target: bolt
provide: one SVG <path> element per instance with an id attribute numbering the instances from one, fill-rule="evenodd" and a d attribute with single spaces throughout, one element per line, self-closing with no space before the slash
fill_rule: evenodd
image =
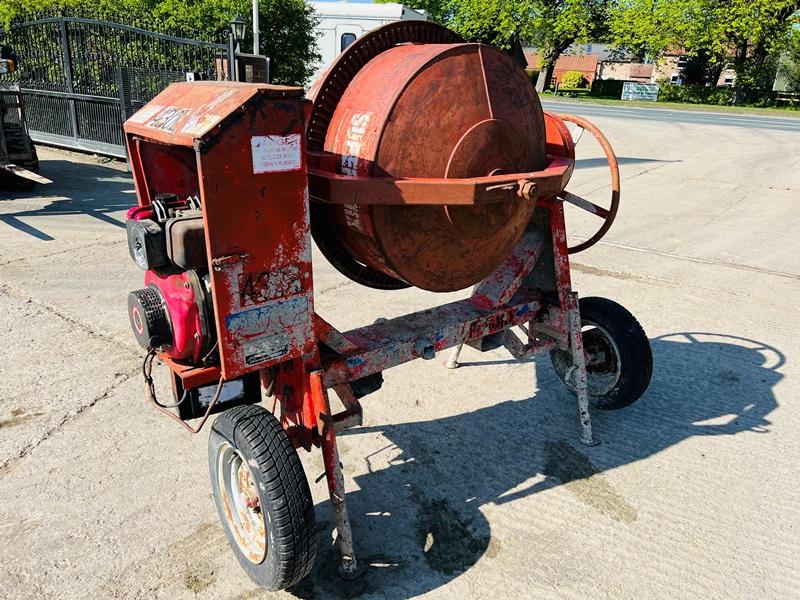
<path id="1" fill-rule="evenodd" d="M 530 200 L 534 198 L 534 194 L 536 189 L 536 183 L 528 181 L 524 181 L 520 183 L 518 194 L 519 197 Z"/>

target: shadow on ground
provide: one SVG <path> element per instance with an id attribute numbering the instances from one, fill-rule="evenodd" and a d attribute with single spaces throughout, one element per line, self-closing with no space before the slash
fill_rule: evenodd
<path id="1" fill-rule="evenodd" d="M 365 575 L 355 582 L 345 582 L 336 576 L 336 553 L 332 541 L 332 523 L 320 523 L 320 547 L 314 573 L 291 591 L 301 598 L 379 596 L 390 589 L 401 598 L 428 592 L 459 576 L 484 556 L 490 558 L 502 552 L 501 542 L 492 537 L 491 527 L 480 510 L 483 505 L 508 503 L 555 486 L 566 485 L 583 502 L 605 518 L 627 523 L 637 520 L 637 509 L 626 501 L 602 475 L 604 471 L 638 461 L 695 436 L 730 436 L 746 432 L 769 433 L 768 414 L 778 406 L 772 389 L 782 377 L 778 370 L 786 360 L 778 350 L 748 339 L 708 333 L 679 333 L 652 339 L 655 369 L 650 389 L 638 403 L 617 412 L 595 412 L 595 426 L 603 443 L 589 450 L 578 443 L 574 399 L 559 383 L 546 356 L 536 360 L 536 371 L 539 390 L 535 397 L 503 403 L 443 419 L 353 430 L 352 435 L 380 431 L 390 443 L 380 452 L 390 452 L 391 466 L 356 478 L 360 490 L 347 494 L 360 558 L 370 565 Z M 488 368 L 503 361 L 466 363 L 460 368 Z M 317 507 L 318 516 L 330 515 L 330 507 Z M 456 370 L 452 385 L 459 385 Z M 357 459 L 344 455 L 343 462 Z"/>
<path id="2" fill-rule="evenodd" d="M 124 220 L 113 217 L 109 213 L 125 210 L 137 202 L 132 194 L 133 183 L 129 174 L 113 168 L 91 163 L 81 163 L 64 160 L 43 160 L 41 164 L 42 174 L 53 180 L 53 184 L 36 186 L 32 191 L 20 192 L 0 191 L 0 223 L 18 230 L 42 241 L 51 241 L 55 239 L 43 225 L 33 225 L 38 217 L 63 217 L 87 215 L 104 223 L 121 228 L 125 227 Z M 13 200 L 31 199 L 48 202 L 43 208 L 14 211 Z"/>
<path id="3" fill-rule="evenodd" d="M 667 163 L 684 162 L 681 160 L 669 160 L 635 157 L 617 157 L 617 161 L 620 166 L 636 164 L 659 163 Z M 602 167 L 608 167 L 608 160 L 604 157 L 599 157 L 595 158 L 579 158 L 575 160 L 575 169 L 585 168 Z"/>

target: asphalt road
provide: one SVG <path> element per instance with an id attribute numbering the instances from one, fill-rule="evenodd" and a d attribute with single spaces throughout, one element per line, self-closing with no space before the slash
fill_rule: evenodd
<path id="1" fill-rule="evenodd" d="M 331 512 L 319 451 L 300 453 L 314 498 L 318 530 L 317 565 L 308 579 L 291 592 L 269 595 L 255 587 L 236 563 L 219 524 L 209 489 L 206 432 L 193 436 L 146 405 L 139 368 L 143 354 L 131 335 L 126 308 L 127 291 L 142 287 L 142 272 L 130 261 L 125 238 L 125 209 L 135 202 L 131 178 L 120 165 L 41 148 L 42 172 L 55 183 L 26 194 L 0 195 L 0 599 L 165 598 L 171 600 L 281 598 L 443 599 L 715 599 L 795 598 L 800 588 L 800 487 L 796 481 L 800 444 L 800 345 L 795 324 L 800 293 L 800 135 L 771 129 L 729 126 L 727 116 L 679 113 L 680 119 L 711 119 L 701 123 L 652 118 L 657 112 L 578 105 L 574 109 L 596 121 L 613 144 L 621 164 L 622 206 L 613 228 L 600 244 L 571 258 L 573 285 L 582 296 L 603 296 L 621 303 L 636 316 L 651 339 L 655 367 L 649 390 L 628 409 L 593 414 L 599 447 L 580 445 L 574 398 L 558 380 L 546 356 L 520 364 L 501 349 L 484 354 L 466 347 L 459 370 L 446 370 L 438 360 L 416 361 L 386 371 L 384 388 L 364 399 L 365 423 L 339 439 L 357 552 L 369 569 L 352 585 L 336 577 Z M 348 282 L 315 253 L 315 310 L 341 331 L 445 302 L 453 298 L 409 289 L 383 293 Z M 608 201 L 608 171 L 590 137 L 583 136 L 570 191 L 602 204 Z M 586 237 L 599 223 L 570 212 L 570 239 Z"/>
<path id="2" fill-rule="evenodd" d="M 543 100 L 542 105 L 547 112 L 562 113 L 572 113 L 592 118 L 602 117 L 640 121 L 641 120 L 703 125 L 741 127 L 751 129 L 763 129 L 793 133 L 800 133 L 800 118 L 773 116 L 765 116 L 754 114 L 735 114 L 715 112 L 705 112 L 656 108 L 629 107 L 594 104 L 586 102 L 551 101 Z"/>

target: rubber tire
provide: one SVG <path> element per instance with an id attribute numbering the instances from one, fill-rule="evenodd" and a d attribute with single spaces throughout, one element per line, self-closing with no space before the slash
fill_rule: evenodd
<path id="1" fill-rule="evenodd" d="M 618 348 L 622 365 L 619 380 L 609 392 L 601 396 L 589 396 L 590 404 L 593 408 L 604 410 L 616 410 L 629 406 L 641 397 L 648 387 L 651 379 L 653 366 L 652 351 L 647 336 L 636 318 L 624 307 L 609 299 L 598 297 L 589 297 L 578 300 L 582 323 L 587 322 L 599 325 L 609 334 Z M 559 369 L 555 367 L 555 355 L 566 351 L 555 349 L 549 352 L 557 375 L 568 387 Z"/>
<path id="2" fill-rule="evenodd" d="M 15 123 L 4 123 L 2 129 L 5 133 L 5 137 L 6 147 L 9 154 L 19 154 L 25 152 L 25 134 L 21 126 Z M 0 170 L 0 187 L 14 191 L 30 191 L 35 187 L 36 182 L 10 173 L 4 170 Z M 31 143 L 32 152 L 31 156 L 28 160 L 15 162 L 15 164 L 35 173 L 39 173 L 39 166 L 38 155 L 34 145 Z"/>
<path id="3" fill-rule="evenodd" d="M 222 413 L 213 424 L 209 440 L 209 462 L 212 492 L 219 516 L 230 545 L 243 569 L 257 585 L 271 591 L 286 589 L 306 577 L 313 567 L 316 553 L 315 517 L 312 496 L 299 458 L 291 442 L 276 417 L 260 406 L 245 405 L 232 408 Z M 266 556 L 261 563 L 255 564 L 242 554 L 226 520 L 220 499 L 217 471 L 217 450 L 224 441 L 238 450 L 250 467 L 264 512 L 267 541 Z"/>

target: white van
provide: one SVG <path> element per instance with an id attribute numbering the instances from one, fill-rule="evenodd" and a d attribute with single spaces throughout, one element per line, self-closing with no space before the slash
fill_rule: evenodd
<path id="1" fill-rule="evenodd" d="M 341 1 L 337 2 L 321 1 L 310 2 L 316 11 L 320 21 L 317 27 L 318 39 L 318 50 L 321 56 L 316 72 L 312 80 L 334 60 L 347 46 L 366 33 L 386 23 L 404 20 L 429 20 L 426 11 L 413 9 L 397 3 L 373 4 Z"/>

